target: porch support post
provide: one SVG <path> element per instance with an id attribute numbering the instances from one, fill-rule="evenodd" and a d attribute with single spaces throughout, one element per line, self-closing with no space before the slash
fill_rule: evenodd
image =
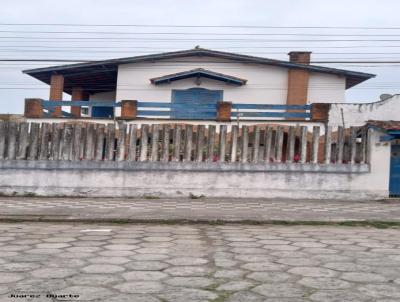
<path id="1" fill-rule="evenodd" d="M 39 118 L 43 117 L 43 110 L 42 101 L 41 99 L 33 98 L 26 98 L 25 101 L 24 116 L 27 118 Z"/>
<path id="2" fill-rule="evenodd" d="M 55 74 L 51 76 L 50 85 L 50 91 L 49 100 L 52 101 L 61 101 L 64 87 L 64 76 L 60 74 Z M 62 109 L 61 105 L 56 107 L 51 107 L 55 109 L 52 115 L 54 117 L 61 117 L 62 115 Z"/>
<path id="3" fill-rule="evenodd" d="M 232 103 L 230 102 L 225 102 L 221 101 L 217 103 L 217 121 L 225 122 L 229 122 L 231 119 Z"/>
<path id="4" fill-rule="evenodd" d="M 120 118 L 126 120 L 131 120 L 136 119 L 137 115 L 137 101 L 135 100 L 122 100 L 121 103 L 121 114 Z"/>
<path id="5" fill-rule="evenodd" d="M 82 89 L 84 88 L 78 87 L 74 87 L 73 89 L 72 87 L 71 101 L 88 101 L 89 99 L 89 94 Z M 81 107 L 79 106 L 72 106 L 71 109 L 71 115 L 75 118 L 80 118 L 81 116 Z"/>
<path id="6" fill-rule="evenodd" d="M 311 109 L 311 121 L 316 122 L 328 122 L 329 120 L 329 112 L 331 108 L 331 104 L 329 103 L 313 103 Z"/>

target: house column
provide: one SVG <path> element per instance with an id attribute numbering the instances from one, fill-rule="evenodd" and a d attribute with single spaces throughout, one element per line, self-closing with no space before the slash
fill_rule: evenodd
<path id="1" fill-rule="evenodd" d="M 64 86 L 64 76 L 60 74 L 55 74 L 51 76 L 50 83 L 50 91 L 49 100 L 52 101 L 62 101 L 62 97 Z M 52 115 L 54 117 L 61 117 L 62 115 L 62 109 L 61 105 L 56 107 L 51 107 L 55 109 Z"/>
<path id="2" fill-rule="evenodd" d="M 85 92 L 83 88 L 79 87 L 74 87 L 73 89 L 72 87 L 71 100 L 72 102 L 77 101 L 88 101 L 89 99 L 89 94 L 86 92 Z M 72 106 L 71 109 L 71 115 L 75 118 L 80 118 L 81 116 L 81 107 L 79 106 Z"/>
<path id="3" fill-rule="evenodd" d="M 288 105 L 306 105 L 307 103 L 308 90 L 309 78 L 309 72 L 305 70 L 301 69 L 289 69 L 288 76 L 287 104 Z M 311 52 L 289 52 L 290 62 L 300 64 L 309 65 Z"/>

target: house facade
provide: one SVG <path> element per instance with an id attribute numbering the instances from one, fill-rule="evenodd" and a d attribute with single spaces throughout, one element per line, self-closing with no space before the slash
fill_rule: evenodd
<path id="1" fill-rule="evenodd" d="M 344 103 L 346 90 L 374 76 L 370 74 L 332 68 L 310 65 L 310 52 L 289 52 L 289 62 L 199 48 L 189 50 L 118 59 L 27 70 L 25 73 L 50 85 L 49 100 L 61 101 L 63 92 L 70 94 L 72 101 L 91 101 L 118 102 L 124 100 L 137 100 L 141 102 L 161 102 L 176 104 L 180 110 L 171 110 L 170 118 L 179 119 L 196 119 L 196 113 L 201 117 L 201 109 L 208 105 L 207 112 L 203 117 L 211 117 L 216 114 L 215 104 L 222 101 L 237 104 L 304 105 L 315 103 Z M 96 106 L 90 109 L 89 115 L 96 117 L 120 116 L 120 109 L 118 108 Z"/>

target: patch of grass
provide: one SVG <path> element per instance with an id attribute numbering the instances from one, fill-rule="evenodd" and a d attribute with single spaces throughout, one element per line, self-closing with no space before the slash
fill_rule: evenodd
<path id="1" fill-rule="evenodd" d="M 229 298 L 230 294 L 231 293 L 227 292 L 223 291 L 223 292 L 216 293 L 219 295 L 216 299 L 210 300 L 213 302 L 223 302 L 227 300 Z"/>

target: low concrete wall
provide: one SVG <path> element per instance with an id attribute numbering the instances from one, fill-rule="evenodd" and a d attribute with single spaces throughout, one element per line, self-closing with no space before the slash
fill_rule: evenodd
<path id="1" fill-rule="evenodd" d="M 138 197 L 143 196 L 174 197 L 194 195 L 203 195 L 207 197 L 302 198 L 357 199 L 379 199 L 387 196 L 387 190 L 383 189 L 379 183 L 374 183 L 368 165 L 331 165 L 271 164 L 267 165 L 257 164 L 231 164 L 159 163 L 120 163 L 107 163 L 85 162 L 76 163 L 72 162 L 26 161 L 2 161 L 0 167 L 0 193 L 8 195 L 73 196 L 85 196 L 122 197 L 127 196 Z M 372 184 L 366 187 L 366 183 Z"/>

